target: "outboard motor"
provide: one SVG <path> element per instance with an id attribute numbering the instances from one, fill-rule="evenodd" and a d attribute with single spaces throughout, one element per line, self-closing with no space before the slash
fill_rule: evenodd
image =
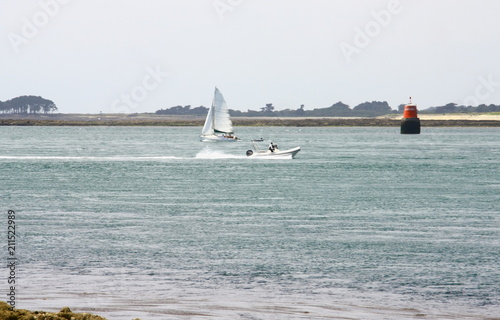
<path id="1" fill-rule="evenodd" d="M 247 150 L 246 153 L 247 156 L 249 156 L 253 155 L 253 151 L 251 150 Z"/>

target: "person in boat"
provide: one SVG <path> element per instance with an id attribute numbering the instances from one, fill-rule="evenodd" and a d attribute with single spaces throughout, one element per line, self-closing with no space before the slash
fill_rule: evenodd
<path id="1" fill-rule="evenodd" d="M 271 140 L 269 147 L 269 150 L 272 152 L 274 152 L 275 146 Z"/>

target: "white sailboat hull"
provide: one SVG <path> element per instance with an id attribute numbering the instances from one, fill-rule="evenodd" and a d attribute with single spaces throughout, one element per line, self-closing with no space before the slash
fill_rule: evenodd
<path id="1" fill-rule="evenodd" d="M 284 157 L 289 156 L 293 158 L 297 155 L 296 154 L 302 149 L 299 147 L 295 147 L 295 148 L 284 150 L 275 149 L 274 151 L 266 150 L 255 151 L 249 150 L 247 152 L 247 156 L 250 157 Z"/>
<path id="2" fill-rule="evenodd" d="M 238 138 L 233 136 L 215 135 L 200 135 L 200 141 L 205 142 L 209 142 L 228 141 L 236 141 L 240 140 Z"/>

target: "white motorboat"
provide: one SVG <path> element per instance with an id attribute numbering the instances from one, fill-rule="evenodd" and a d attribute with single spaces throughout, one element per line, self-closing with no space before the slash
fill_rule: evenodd
<path id="1" fill-rule="evenodd" d="M 240 140 L 234 136 L 233 127 L 229 114 L 229 110 L 225 100 L 218 88 L 215 88 L 214 96 L 212 104 L 209 110 L 199 139 L 204 142 L 217 141 L 235 141 Z"/>
<path id="2" fill-rule="evenodd" d="M 247 150 L 246 155 L 249 157 L 289 157 L 294 158 L 296 155 L 301 149 L 301 147 L 297 147 L 290 149 L 284 150 L 280 150 L 276 144 L 271 143 L 269 147 L 265 150 L 260 150 L 256 143 L 252 141 L 254 148 L 254 150 Z"/>

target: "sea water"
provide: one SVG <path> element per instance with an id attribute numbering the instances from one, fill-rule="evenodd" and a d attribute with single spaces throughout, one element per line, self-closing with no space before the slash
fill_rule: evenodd
<path id="1" fill-rule="evenodd" d="M 66 306 L 77 312 L 92 312 L 114 320 L 158 319 L 487 319 L 500 316 L 500 130 L 496 128 L 423 128 L 421 135 L 401 135 L 398 128 L 235 127 L 241 142 L 207 143 L 198 142 L 199 127 L 0 127 L 0 169 L 4 231 L 3 260 L 7 264 L 7 211 L 16 211 L 16 308 L 56 311 Z M 264 149 L 271 140 L 281 148 L 303 147 L 296 159 L 254 159 L 244 156 L 255 138 L 265 138 Z M 5 268 L 1 292 L 7 300 L 9 269 Z"/>

